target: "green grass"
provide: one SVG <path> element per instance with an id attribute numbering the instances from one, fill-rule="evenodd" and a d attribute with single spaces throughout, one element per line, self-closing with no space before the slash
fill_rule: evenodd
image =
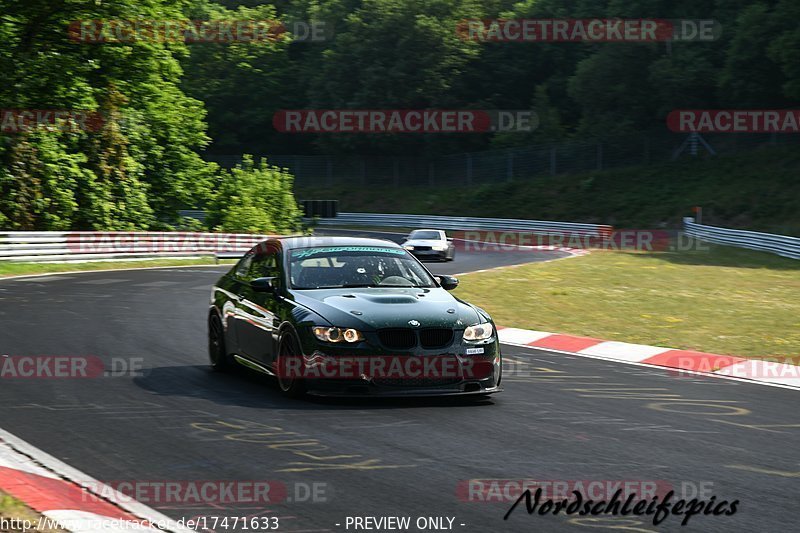
<path id="1" fill-rule="evenodd" d="M 105 262 L 101 261 L 95 262 L 67 263 L 20 263 L 0 262 L 0 278 L 10 276 L 64 272 L 98 270 L 175 266 L 205 265 L 214 264 L 214 259 L 210 258 L 186 259 L 162 259 L 150 260 Z M 220 264 L 229 264 L 235 262 L 234 260 L 220 260 Z"/>
<path id="2" fill-rule="evenodd" d="M 348 188 L 345 195 L 341 189 L 298 189 L 297 198 L 339 198 L 339 211 L 453 215 L 552 220 L 609 224 L 622 228 L 680 227 L 682 216 L 690 216 L 692 206 L 704 206 L 704 223 L 787 234 L 800 235 L 800 212 L 797 208 L 797 200 L 800 196 L 800 151 L 793 147 L 769 147 L 735 156 L 681 160 L 671 163 L 570 175 L 525 177 L 510 182 L 503 180 L 470 187 L 459 185 L 437 188 L 415 186 L 413 190 L 384 187 Z"/>
<path id="3" fill-rule="evenodd" d="M 13 519 L 22 520 L 29 520 L 35 525 L 40 515 L 27 506 L 19 500 L 0 491 L 0 517 L 4 518 L 9 521 Z M 0 528 L 0 532 L 5 533 L 15 533 L 23 531 L 20 529 Z M 45 533 L 64 530 L 55 530 L 48 528 L 43 529 L 35 529 L 35 531 Z"/>
<path id="4" fill-rule="evenodd" d="M 604 339 L 759 358 L 792 357 L 800 365 L 800 262 L 762 253 L 725 247 L 714 247 L 704 252 L 651 253 L 596 251 L 586 256 L 465 275 L 455 294 L 486 309 L 499 325 L 593 337 Z"/>

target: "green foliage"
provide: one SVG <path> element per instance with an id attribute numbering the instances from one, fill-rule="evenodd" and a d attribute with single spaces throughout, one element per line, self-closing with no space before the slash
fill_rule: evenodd
<path id="1" fill-rule="evenodd" d="M 293 178 L 287 171 L 268 164 L 264 159 L 257 166 L 254 162 L 252 156 L 246 155 L 242 163 L 235 168 L 222 173 L 216 194 L 208 209 L 208 223 L 214 230 L 230 232 L 261 233 L 278 233 L 283 234 L 297 232 L 300 228 L 301 213 L 292 193 Z"/>
<path id="2" fill-rule="evenodd" d="M 188 93 L 207 103 L 215 153 L 299 154 L 303 153 L 406 154 L 446 154 L 578 137 L 663 132 L 665 117 L 674 109 L 739 107 L 760 108 L 789 107 L 800 98 L 800 30 L 797 25 L 800 9 L 797 0 L 579 0 L 571 2 L 560 0 L 432 0 L 295 0 L 250 8 L 232 7 L 256 2 L 198 0 L 194 7 L 215 17 L 277 16 L 283 20 L 321 20 L 333 25 L 334 38 L 323 42 L 284 42 L 258 46 L 235 46 L 199 49 L 185 63 Z M 308 108 L 427 108 L 534 109 L 540 116 L 540 129 L 532 134 L 432 135 L 288 135 L 277 132 L 269 122 L 275 110 Z M 639 43 L 581 43 L 575 42 L 481 43 L 464 40 L 457 35 L 456 25 L 465 19 L 499 18 L 603 18 L 714 19 L 722 30 L 715 41 Z"/>
<path id="3" fill-rule="evenodd" d="M 197 152 L 207 144 L 202 103 L 183 94 L 179 86 L 182 72 L 178 59 L 187 54 L 185 44 L 154 42 L 83 43 L 70 40 L 69 24 L 78 21 L 140 19 L 158 20 L 183 19 L 184 3 L 167 0 L 95 2 L 60 2 L 5 0 L 0 25 L 0 68 L 6 77 L 0 88 L 0 109 L 65 109 L 97 112 L 102 115 L 101 127 L 91 130 L 18 132 L 0 135 L 2 163 L 0 171 L 3 192 L 0 222 L 4 227 L 40 229 L 146 229 L 159 220 L 176 221 L 178 208 L 201 205 L 209 195 L 216 167 L 205 163 Z"/>
<path id="4" fill-rule="evenodd" d="M 609 224 L 623 228 L 680 228 L 682 216 L 691 216 L 691 206 L 703 206 L 704 222 L 709 224 L 800 236 L 800 213 L 797 209 L 797 200 L 800 196 L 800 152 L 790 147 L 775 147 L 734 156 L 694 160 L 688 159 L 665 164 L 600 171 L 584 174 L 542 176 L 499 183 L 484 183 L 472 187 L 418 188 L 414 194 L 398 194 L 398 190 L 387 187 L 364 188 L 340 197 L 339 209 L 344 212 L 372 212 L 426 214 L 457 216 L 494 217 L 567 221 Z M 322 198 L 335 196 L 336 190 L 315 188 L 301 193 L 312 193 Z"/>
<path id="5" fill-rule="evenodd" d="M 795 0 L 425 0 L 295 0 L 267 3 L 251 0 L 109 0 L 97 1 L 3 0 L 0 22 L 0 109 L 68 109 L 100 112 L 106 120 L 94 131 L 35 131 L 0 135 L 0 229 L 137 229 L 183 227 L 179 209 L 212 207 L 212 227 L 278 231 L 296 228 L 297 214 L 287 173 L 248 161 L 230 173 L 202 160 L 201 153 L 299 154 L 304 153 L 433 155 L 614 134 L 639 135 L 651 129 L 662 131 L 667 113 L 680 108 L 790 108 L 800 100 L 800 4 Z M 531 134 L 415 135 L 289 135 L 276 132 L 271 119 L 276 110 L 308 108 L 413 108 L 534 109 L 539 117 L 539 128 Z M 481 43 L 464 40 L 456 28 L 466 19 L 519 18 L 595 18 L 716 19 L 723 31 L 714 42 L 631 43 Z M 322 42 L 300 42 L 296 36 L 260 42 L 187 44 L 149 40 L 100 44 L 73 42 L 67 28 L 76 21 L 191 20 L 323 21 L 334 36 Z M 653 182 L 654 197 L 670 188 Z M 254 183 L 264 177 L 271 185 Z"/>
<path id="6" fill-rule="evenodd" d="M 80 188 L 94 177 L 84 166 L 86 159 L 84 155 L 75 151 L 75 146 L 48 131 L 41 129 L 20 138 L 14 139 L 3 151 L 0 169 L 0 227 L 16 230 L 62 230 L 70 228 L 78 207 L 77 196 Z"/>

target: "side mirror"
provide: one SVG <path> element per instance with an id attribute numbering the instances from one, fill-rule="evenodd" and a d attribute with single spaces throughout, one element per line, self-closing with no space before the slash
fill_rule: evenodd
<path id="1" fill-rule="evenodd" d="M 454 289 L 458 286 L 459 282 L 458 278 L 451 276 L 441 275 L 438 276 L 440 283 L 441 287 L 448 291 Z"/>
<path id="2" fill-rule="evenodd" d="M 256 292 L 274 292 L 276 288 L 275 277 L 261 277 L 253 279 L 250 283 L 250 287 Z"/>

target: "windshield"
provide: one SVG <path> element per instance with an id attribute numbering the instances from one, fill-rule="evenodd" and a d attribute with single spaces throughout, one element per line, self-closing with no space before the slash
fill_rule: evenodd
<path id="1" fill-rule="evenodd" d="M 440 240 L 440 234 L 436 231 L 431 231 L 419 230 L 411 233 L 408 239 L 421 240 Z"/>
<path id="2" fill-rule="evenodd" d="M 289 253 L 289 276 L 292 289 L 313 289 L 351 287 L 436 287 L 435 282 L 425 269 L 403 249 L 377 246 L 338 246 L 295 249 Z"/>

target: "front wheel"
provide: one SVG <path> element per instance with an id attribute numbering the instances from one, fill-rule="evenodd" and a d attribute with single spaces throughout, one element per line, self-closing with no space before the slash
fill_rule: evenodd
<path id="1" fill-rule="evenodd" d="M 226 349 L 223 325 L 218 315 L 214 313 L 209 316 L 208 327 L 208 345 L 209 357 L 212 369 L 216 371 L 225 371 L 232 365 L 232 361 Z"/>
<path id="2" fill-rule="evenodd" d="M 297 377 L 298 371 L 301 367 L 302 359 L 300 347 L 293 335 L 289 334 L 285 334 L 281 339 L 279 346 L 277 359 L 275 364 L 278 385 L 280 390 L 284 395 L 295 398 L 303 396 L 306 392 L 305 385 L 302 379 Z"/>

